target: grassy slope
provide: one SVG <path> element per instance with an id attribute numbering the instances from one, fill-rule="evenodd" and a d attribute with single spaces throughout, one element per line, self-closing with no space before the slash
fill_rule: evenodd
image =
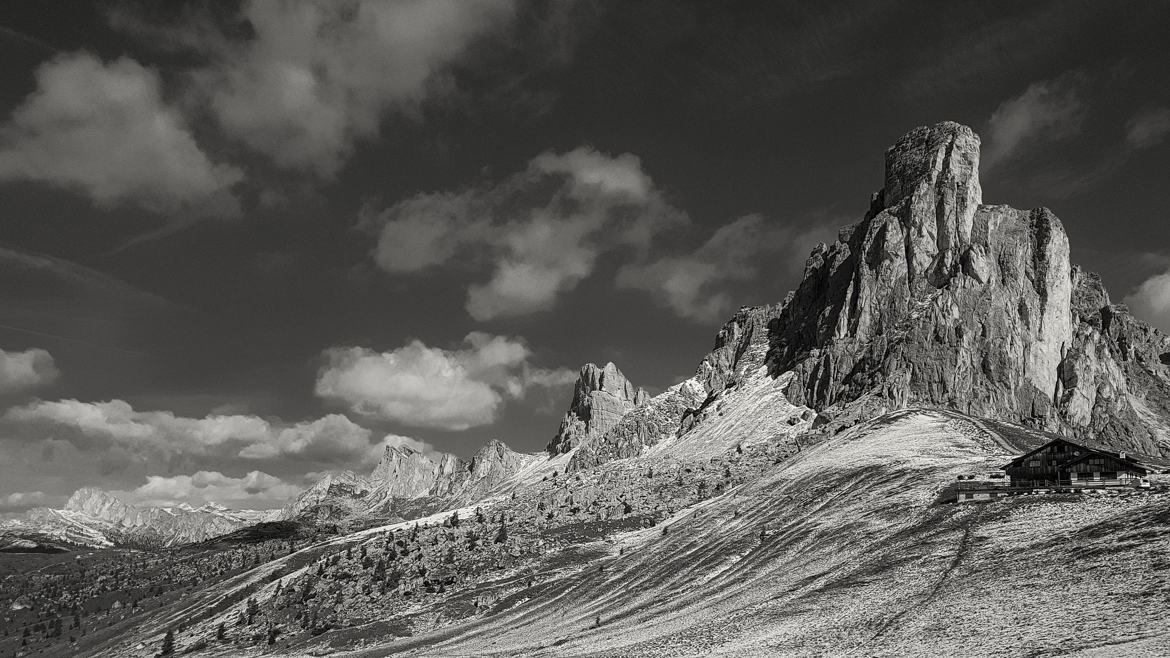
<path id="1" fill-rule="evenodd" d="M 666 524 L 581 541 L 572 548 L 548 556 L 543 572 L 552 576 L 531 588 L 486 581 L 513 593 L 476 612 L 447 616 L 442 606 L 463 605 L 477 591 L 421 607 L 449 620 L 414 628 L 410 638 L 397 619 L 331 632 L 305 656 L 337 652 L 363 638 L 371 648 L 350 655 L 484 656 L 841 655 L 1060 655 L 1122 647 L 1132 655 L 1158 655 L 1169 607 L 1170 497 L 1163 494 L 1122 497 L 1027 497 L 979 505 L 942 504 L 941 495 L 959 476 L 996 470 L 1012 452 L 1043 440 L 1025 432 L 1006 436 L 998 427 L 947 412 L 907 411 L 887 415 L 800 451 L 756 479 L 676 513 Z M 695 432 L 650 452 L 709 454 L 760 441 L 791 444 L 804 423 L 787 424 L 801 410 L 776 401 L 780 389 L 754 380 Z M 362 539 L 369 531 L 318 544 L 195 596 L 142 630 L 151 635 L 226 596 L 269 595 L 271 573 L 293 574 L 317 557 Z M 230 656 L 264 649 L 210 648 Z M 210 633 L 215 619 L 203 617 L 197 635 Z"/>
<path id="2" fill-rule="evenodd" d="M 947 414 L 903 412 L 846 432 L 780 466 L 767 477 L 677 514 L 666 536 L 657 527 L 620 536 L 626 554 L 602 559 L 603 573 L 593 568 L 513 604 L 427 636 L 399 640 L 361 655 L 545 655 L 549 656 L 776 655 L 1055 655 L 1124 643 L 1132 654 L 1160 655 L 1156 638 L 1167 631 L 1167 549 L 1170 545 L 1170 499 L 1164 495 L 1054 499 L 1025 498 L 983 505 L 938 504 L 938 493 L 959 474 L 984 472 L 1001 463 L 1007 452 L 975 427 Z"/>

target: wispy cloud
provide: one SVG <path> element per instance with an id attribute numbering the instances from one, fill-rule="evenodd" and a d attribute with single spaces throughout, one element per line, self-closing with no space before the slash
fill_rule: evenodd
<path id="1" fill-rule="evenodd" d="M 1126 140 L 1131 148 L 1139 149 L 1152 147 L 1164 141 L 1170 134 L 1170 108 L 1160 107 L 1148 109 L 1137 114 L 1127 123 Z"/>
<path id="2" fill-rule="evenodd" d="M 1166 270 L 1147 279 L 1122 300 L 1137 317 L 1153 324 L 1166 332 L 1170 333 L 1170 270 Z"/>
<path id="3" fill-rule="evenodd" d="M 670 309 L 680 317 L 700 322 L 714 322 L 724 318 L 737 302 L 739 292 L 732 287 L 736 284 L 756 279 L 768 262 L 787 264 L 779 267 L 799 273 L 805 261 L 804 257 L 815 242 L 830 240 L 838 228 L 817 226 L 802 230 L 772 222 L 759 215 L 749 215 L 732 221 L 716 229 L 703 244 L 691 252 L 647 262 L 625 264 L 617 273 L 615 282 L 618 287 L 644 291 L 658 303 Z"/>
<path id="4" fill-rule="evenodd" d="M 11 28 L 6 26 L 0 25 L 0 35 L 6 39 L 22 43 L 50 53 L 60 53 L 59 49 L 43 40 Z"/>
<path id="5" fill-rule="evenodd" d="M 376 263 L 391 274 L 416 272 L 460 258 L 473 269 L 491 269 L 488 278 L 469 285 L 465 310 L 478 321 L 529 314 L 552 309 L 559 298 L 592 274 L 600 254 L 618 251 L 644 253 L 659 233 L 687 222 L 686 215 L 669 205 L 635 155 L 628 153 L 612 156 L 584 146 L 564 153 L 546 152 L 532 159 L 527 168 L 491 186 L 417 195 L 382 211 L 364 210 L 362 223 L 379 233 L 373 256 Z"/>
<path id="6" fill-rule="evenodd" d="M 225 135 L 268 157 L 279 167 L 309 172 L 327 178 L 335 175 L 348 158 L 357 142 L 377 137 L 383 115 L 394 110 L 412 112 L 421 101 L 443 90 L 442 76 L 476 38 L 510 25 L 516 10 L 514 0 L 429 0 L 425 2 L 384 2 L 365 0 L 343 3 L 323 0 L 297 3 L 245 2 L 237 22 L 250 27 L 251 37 L 240 41 L 208 27 L 208 21 L 195 21 L 192 28 L 171 28 L 177 35 L 176 43 L 184 44 L 210 59 L 210 65 L 195 72 L 193 93 L 204 100 Z M 141 22 L 130 20 L 122 12 L 115 23 L 133 31 L 152 33 Z"/>
<path id="7" fill-rule="evenodd" d="M 1086 79 L 1081 73 L 1069 73 L 1054 79 L 1037 82 L 1030 85 L 1019 95 L 1001 103 L 988 120 L 984 134 L 984 144 L 981 161 L 986 169 L 990 170 L 1000 165 L 1026 147 L 1034 147 L 1076 134 L 1080 131 L 1086 104 L 1082 97 Z"/>

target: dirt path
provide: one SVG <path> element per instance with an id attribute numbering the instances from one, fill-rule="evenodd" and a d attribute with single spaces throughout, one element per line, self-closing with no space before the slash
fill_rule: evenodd
<path id="1" fill-rule="evenodd" d="M 939 409 L 938 412 L 942 415 L 967 422 L 985 434 L 1000 447 L 1010 454 L 1014 455 L 1018 455 L 1021 451 L 999 433 L 980 419 L 957 412 L 949 410 Z"/>
<path id="2" fill-rule="evenodd" d="M 979 507 L 962 523 L 963 531 L 950 562 L 927 592 L 922 597 L 911 604 L 906 606 L 891 617 L 869 638 L 851 649 L 845 655 L 863 655 L 858 653 L 871 645 L 912 612 L 923 608 L 936 598 L 955 570 L 961 563 L 969 551 L 971 534 L 983 513 L 984 508 Z"/>

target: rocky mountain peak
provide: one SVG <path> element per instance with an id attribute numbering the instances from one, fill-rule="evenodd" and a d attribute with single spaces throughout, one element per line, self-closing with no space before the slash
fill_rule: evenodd
<path id="1" fill-rule="evenodd" d="M 384 495 L 390 497 L 413 498 L 428 494 L 438 481 L 449 479 L 459 470 L 458 459 L 453 455 L 445 453 L 430 455 L 407 446 L 386 446 L 383 456 L 371 475 L 371 482 L 385 490 Z"/>
<path id="2" fill-rule="evenodd" d="M 958 208 L 967 220 L 956 223 L 969 225 L 970 218 L 982 200 L 979 178 L 980 138 L 972 129 L 961 124 L 947 121 L 933 125 L 915 128 L 900 138 L 885 152 L 885 172 L 883 199 L 885 207 L 892 207 L 917 192 L 922 184 L 929 188 L 950 187 L 957 193 Z"/>
<path id="3" fill-rule="evenodd" d="M 1101 437 L 1117 447 L 1147 454 L 1170 454 L 1170 369 L 1158 359 L 1168 343 L 1166 337 L 1111 303 L 1099 279 L 1070 265 L 1068 238 L 1059 219 L 1049 209 L 1020 210 L 1001 205 L 982 205 L 978 178 L 979 138 L 967 127 L 949 122 L 910 131 L 885 152 L 885 187 L 874 195 L 867 215 L 857 223 L 842 229 L 835 244 L 818 246 L 809 257 L 803 279 L 770 325 L 768 362 L 774 374 L 795 372 L 788 396 L 794 403 L 856 415 L 866 412 L 853 402 L 866 397 L 874 409 L 903 407 L 912 404 L 936 405 L 1088 438 Z"/>
<path id="4" fill-rule="evenodd" d="M 123 517 L 130 512 L 131 508 L 109 492 L 93 487 L 83 487 L 74 492 L 67 502 L 64 509 L 108 520 Z"/>
<path id="5" fill-rule="evenodd" d="M 643 389 L 635 387 L 613 363 L 609 362 L 603 368 L 589 362 L 583 366 L 575 386 L 572 400 L 558 432 L 546 449 L 552 454 L 563 454 L 578 446 L 583 440 L 603 434 L 612 427 L 629 411 L 643 404 L 650 397 Z"/>
<path id="6" fill-rule="evenodd" d="M 944 122 L 932 126 L 916 128 L 899 139 L 885 154 L 885 186 L 875 197 L 871 214 L 885 209 L 899 220 L 905 234 L 904 244 L 907 251 L 907 275 L 911 284 L 921 280 L 939 288 L 954 276 L 961 257 L 971 246 L 976 212 L 983 199 L 979 178 L 980 139 L 970 128 L 953 122 Z"/>

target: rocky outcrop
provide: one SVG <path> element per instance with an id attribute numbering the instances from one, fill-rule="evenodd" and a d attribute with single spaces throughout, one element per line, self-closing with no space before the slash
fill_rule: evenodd
<path id="1" fill-rule="evenodd" d="M 524 466 L 527 456 L 512 450 L 501 441 L 491 440 L 477 452 L 462 470 L 463 475 L 458 482 L 453 483 L 451 492 L 460 502 L 469 503 L 477 500 L 505 482 Z"/>
<path id="2" fill-rule="evenodd" d="M 712 394 L 736 384 L 751 370 L 764 365 L 769 345 L 769 326 L 781 309 L 781 305 L 744 306 L 717 332 L 714 349 L 700 362 L 695 376 L 705 387 L 708 394 Z"/>
<path id="3" fill-rule="evenodd" d="M 846 405 L 863 397 L 884 399 L 891 409 L 920 404 L 936 405 L 1075 435 L 1093 435 L 1119 448 L 1153 455 L 1170 453 L 1169 403 L 1170 369 L 1157 357 L 1168 348 L 1167 338 L 1110 303 L 1098 279 L 1070 266 L 1068 238 L 1058 218 L 1048 209 L 1023 210 L 982 204 L 978 177 L 979 139 L 969 128 L 950 122 L 913 130 L 886 152 L 885 187 L 873 196 L 869 212 L 859 223 L 843 228 L 834 244 L 815 249 L 806 265 L 803 279 L 770 326 L 768 363 L 774 375 L 790 370 L 796 374 L 787 394 L 793 402 L 821 410 Z"/>
<path id="4" fill-rule="evenodd" d="M 567 468 L 570 472 L 593 467 L 610 461 L 637 456 L 647 448 L 687 431 L 706 414 L 726 391 L 740 384 L 753 372 L 764 367 L 769 346 L 769 325 L 782 307 L 778 305 L 744 306 L 717 332 L 713 349 L 700 363 L 693 377 L 642 403 L 622 416 L 618 422 L 603 432 L 593 434 L 581 441 Z"/>
<path id="5" fill-rule="evenodd" d="M 603 435 L 618 423 L 624 415 L 645 402 L 649 397 L 644 390 L 633 386 L 613 363 L 608 363 L 602 368 L 590 363 L 582 367 L 569 408 L 556 435 L 546 448 L 553 455 L 567 453 L 585 441 Z"/>
<path id="6" fill-rule="evenodd" d="M 625 414 L 618 423 L 604 433 L 584 440 L 573 455 L 566 470 L 570 472 L 593 467 L 610 461 L 637 456 L 645 449 L 675 435 L 678 431 L 683 417 L 689 412 L 700 406 L 707 397 L 707 391 L 697 378 L 691 378 L 671 388 Z"/>
<path id="7" fill-rule="evenodd" d="M 456 456 L 448 453 L 440 453 L 429 455 L 405 446 L 387 446 L 379 463 L 375 468 L 370 479 L 375 485 L 380 487 L 386 496 L 402 498 L 413 498 L 430 494 L 436 488 L 443 488 L 460 472 L 460 465 Z"/>
<path id="8" fill-rule="evenodd" d="M 348 518 L 361 513 L 368 505 L 375 486 L 370 480 L 350 471 L 342 471 L 326 474 L 282 509 L 279 515 L 281 519 L 295 519 L 304 521 L 327 522 L 334 522 Z"/>

